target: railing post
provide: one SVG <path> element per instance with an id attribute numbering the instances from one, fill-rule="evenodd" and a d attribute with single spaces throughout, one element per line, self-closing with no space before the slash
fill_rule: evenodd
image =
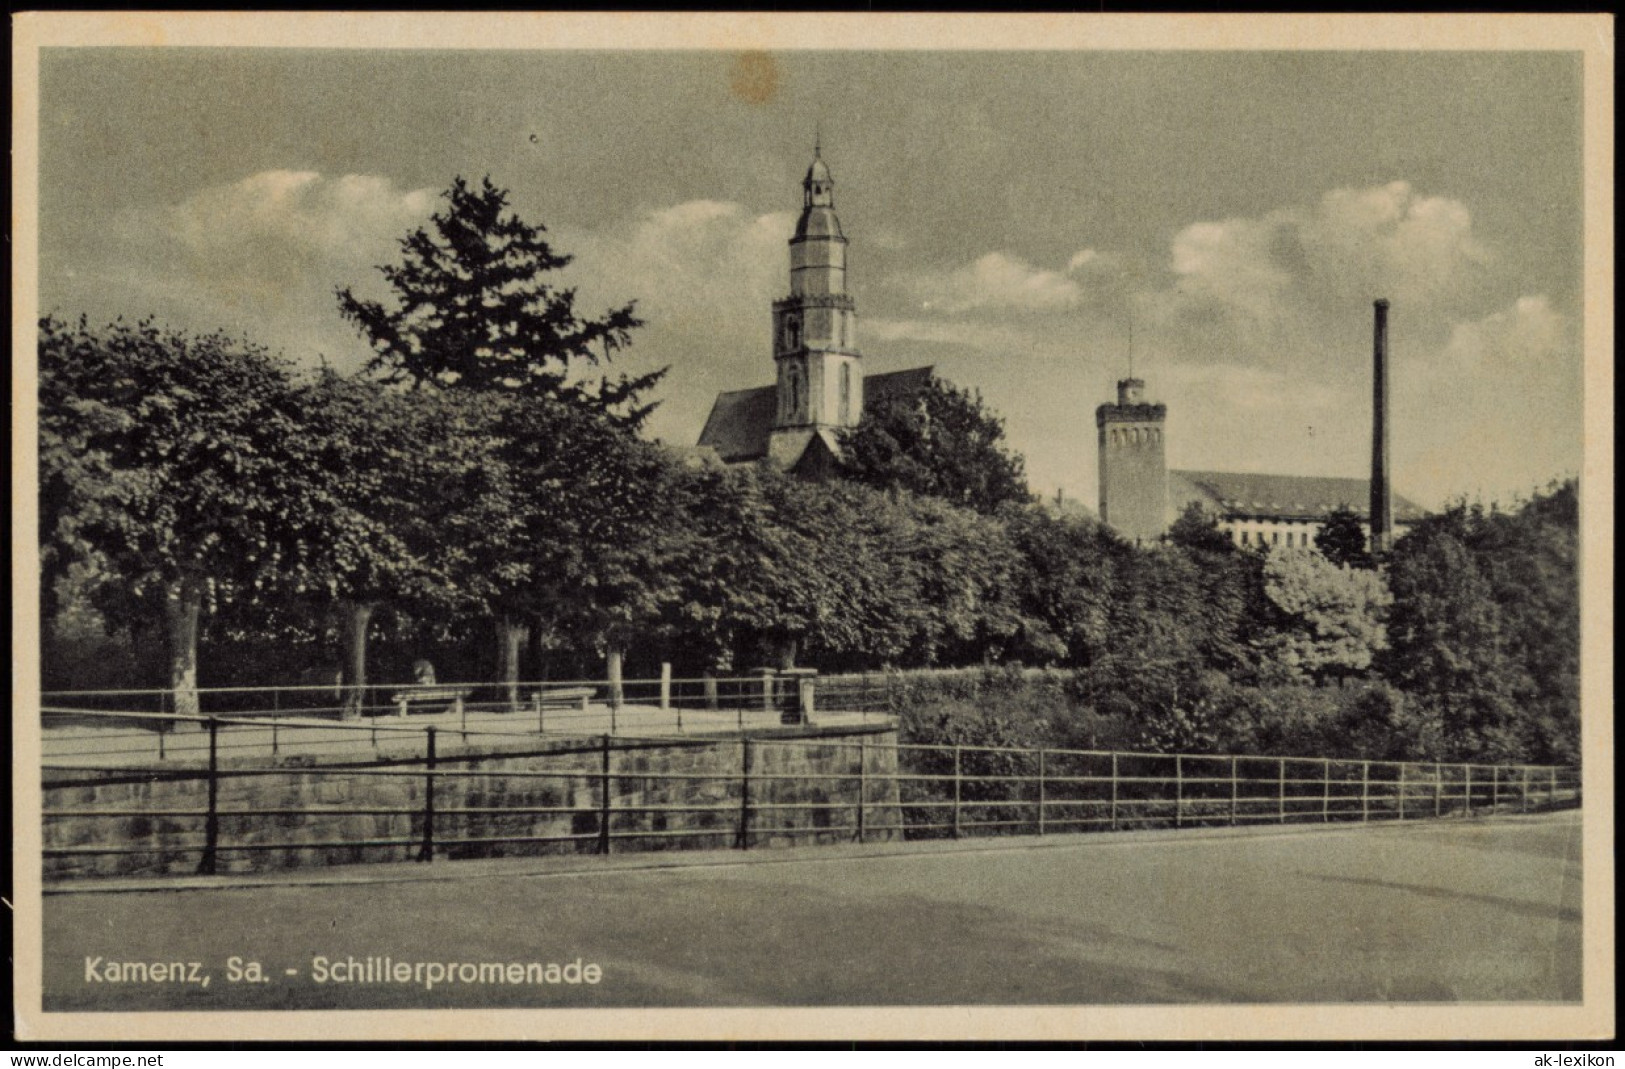
<path id="1" fill-rule="evenodd" d="M 1236 757 L 1232 756 L 1230 760 L 1230 781 L 1231 791 L 1229 824 L 1234 827 L 1237 823 L 1238 811 L 1239 782 L 1238 777 L 1238 762 Z"/>
<path id="2" fill-rule="evenodd" d="M 1183 822 L 1183 790 L 1182 755 L 1176 755 L 1176 810 L 1175 814 L 1176 820 L 1176 828 L 1181 827 Z"/>
<path id="3" fill-rule="evenodd" d="M 533 696 L 538 722 L 538 735 L 545 734 L 545 703 L 540 685 L 538 685 L 538 689 Z"/>
<path id="4" fill-rule="evenodd" d="M 1040 748 L 1038 752 L 1039 770 L 1038 786 L 1037 831 L 1039 836 L 1045 835 L 1046 805 L 1047 798 L 1046 783 L 1046 759 L 1045 750 Z"/>
<path id="5" fill-rule="evenodd" d="M 750 826 L 750 783 L 751 761 L 751 740 L 747 737 L 741 739 L 742 762 L 741 785 L 741 806 L 738 839 L 738 849 L 748 850 Z"/>
<path id="6" fill-rule="evenodd" d="M 1286 759 L 1281 757 L 1278 761 L 1278 823 L 1285 824 L 1285 805 L 1286 791 L 1285 784 L 1286 780 L 1285 771 Z"/>
<path id="7" fill-rule="evenodd" d="M 1499 801 L 1499 764 L 1492 766 L 1492 799 L 1491 810 L 1493 814 L 1498 809 Z"/>
<path id="8" fill-rule="evenodd" d="M 611 853 L 611 830 L 610 823 L 612 815 L 611 790 L 611 737 L 606 733 L 601 739 L 600 802 L 598 836 L 598 853 L 605 855 Z"/>
<path id="9" fill-rule="evenodd" d="M 217 747 L 218 721 L 211 716 L 208 720 L 209 741 L 207 779 L 207 806 L 205 824 L 205 844 L 198 871 L 202 874 L 211 875 L 216 874 L 219 831 L 218 800 L 218 751 Z"/>
<path id="10" fill-rule="evenodd" d="M 865 815 L 866 785 L 866 740 L 860 738 L 859 743 L 858 791 L 856 820 L 857 826 L 857 840 L 861 845 L 865 840 Z"/>
<path id="11" fill-rule="evenodd" d="M 1442 816 L 1442 788 L 1443 784 L 1442 771 L 1442 763 L 1435 761 L 1435 781 L 1434 802 L 1435 818 Z"/>
<path id="12" fill-rule="evenodd" d="M 1362 817 L 1362 822 L 1369 822 L 1369 780 L 1370 762 L 1365 760 L 1362 764 L 1362 791 L 1361 795 Z"/>
<path id="13" fill-rule="evenodd" d="M 1463 764 L 1465 780 L 1464 798 L 1465 812 L 1469 818 L 1472 814 L 1472 764 Z"/>
<path id="14" fill-rule="evenodd" d="M 952 834 L 954 839 L 959 839 L 961 832 L 961 747 L 957 745 L 953 749 L 954 758 L 953 781 L 953 795 Z"/>
<path id="15" fill-rule="evenodd" d="M 672 667 L 670 662 L 661 662 L 659 708 L 663 711 L 669 711 L 671 707 L 671 691 Z"/>
<path id="16" fill-rule="evenodd" d="M 1323 823 L 1329 823 L 1330 781 L 1330 770 L 1331 760 L 1327 757 L 1323 762 Z"/>
<path id="17" fill-rule="evenodd" d="M 1548 805 L 1555 806 L 1557 798 L 1557 770 L 1554 765 L 1550 773 L 1550 791 L 1548 799 Z"/>
<path id="18" fill-rule="evenodd" d="M 425 798 L 423 826 L 423 838 L 417 861 L 425 863 L 432 862 L 434 845 L 435 795 L 437 752 L 436 742 L 437 728 L 429 725 L 426 729 L 426 753 Z"/>
<path id="19" fill-rule="evenodd" d="M 1118 785 L 1119 765 L 1118 754 L 1114 752 L 1111 756 L 1111 801 L 1110 806 L 1111 830 L 1117 831 L 1119 826 L 1118 813 Z"/>
<path id="20" fill-rule="evenodd" d="M 1528 809 L 1529 768 L 1527 765 L 1522 768 L 1522 775 L 1520 785 L 1520 813 L 1527 813 Z"/>
<path id="21" fill-rule="evenodd" d="M 1402 822 L 1405 818 L 1405 780 L 1406 766 L 1404 762 L 1400 762 L 1400 767 L 1398 785 L 1398 819 Z"/>

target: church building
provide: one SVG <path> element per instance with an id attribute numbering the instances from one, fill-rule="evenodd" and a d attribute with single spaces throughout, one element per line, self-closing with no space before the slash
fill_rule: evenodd
<path id="1" fill-rule="evenodd" d="M 729 464 L 765 461 L 802 476 L 822 477 L 831 473 L 840 452 L 839 431 L 857 426 L 867 404 L 916 395 L 930 382 L 934 369 L 926 367 L 866 376 L 857 343 L 855 302 L 847 290 L 846 243 L 834 206 L 834 182 L 818 147 L 803 181 L 804 205 L 789 246 L 790 294 L 772 303 L 773 347 L 777 384 L 719 394 L 697 443 Z"/>

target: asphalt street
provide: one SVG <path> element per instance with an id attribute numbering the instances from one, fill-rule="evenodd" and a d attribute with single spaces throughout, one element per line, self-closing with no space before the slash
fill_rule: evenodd
<path id="1" fill-rule="evenodd" d="M 1074 836 L 865 849 L 817 848 L 656 858 L 567 859 L 354 868 L 323 884 L 284 879 L 45 896 L 44 909 L 46 1010 L 865 1005 L 1572 1001 L 1581 995 L 1580 822 L 1570 813 L 1495 820 L 1279 830 Z M 595 965 L 598 983 L 580 978 Z"/>

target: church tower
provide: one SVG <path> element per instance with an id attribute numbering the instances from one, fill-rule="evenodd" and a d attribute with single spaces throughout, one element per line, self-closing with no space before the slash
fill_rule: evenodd
<path id="1" fill-rule="evenodd" d="M 1136 542 L 1153 542 L 1167 531 L 1168 483 L 1163 432 L 1167 406 L 1148 403 L 1143 398 L 1145 383 L 1136 377 L 1118 381 L 1118 402 L 1097 407 L 1100 519 L 1126 539 Z"/>
<path id="2" fill-rule="evenodd" d="M 856 347 L 854 301 L 846 291 L 846 241 L 834 209 L 832 176 L 821 156 L 821 146 L 816 145 L 814 158 L 803 180 L 804 207 L 790 243 L 790 296 L 773 302 L 774 356 L 777 373 L 777 402 L 768 456 L 785 467 L 802 462 L 815 438 L 821 439 L 831 459 L 838 448 L 837 430 L 856 426 L 861 417 L 863 392 L 861 356 Z"/>

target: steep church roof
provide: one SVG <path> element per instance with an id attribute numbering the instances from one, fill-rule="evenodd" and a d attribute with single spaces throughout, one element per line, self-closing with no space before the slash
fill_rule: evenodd
<path id="1" fill-rule="evenodd" d="M 777 407 L 777 387 L 769 386 L 719 393 L 699 439 L 699 446 L 713 448 L 723 461 L 733 463 L 759 459 L 767 455 Z M 919 393 L 931 380 L 934 370 L 932 365 L 893 372 L 864 376 L 862 384 L 865 409 L 901 397 L 909 397 Z"/>
<path id="2" fill-rule="evenodd" d="M 1180 508 L 1186 501 L 1205 500 L 1226 516 L 1281 520 L 1318 521 L 1342 506 L 1364 517 L 1369 513 L 1370 485 L 1367 479 L 1169 470 L 1171 500 Z M 1411 524 L 1425 517 L 1427 511 L 1397 493 L 1393 495 L 1394 521 Z"/>

